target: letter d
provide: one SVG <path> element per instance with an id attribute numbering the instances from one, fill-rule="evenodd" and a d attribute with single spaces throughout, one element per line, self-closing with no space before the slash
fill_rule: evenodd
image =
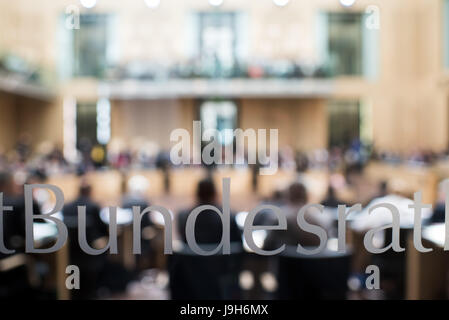
<path id="1" fill-rule="evenodd" d="M 210 205 L 203 205 L 193 210 L 188 216 L 186 224 L 186 237 L 189 247 L 197 254 L 203 256 L 209 256 L 217 254 L 223 247 L 223 255 L 230 255 L 230 178 L 223 178 L 223 214 L 217 207 Z M 214 211 L 220 217 L 222 224 L 222 238 L 220 243 L 217 248 L 211 251 L 204 251 L 197 243 L 195 237 L 195 225 L 198 215 L 204 210 Z"/>
<path id="2" fill-rule="evenodd" d="M 68 233 L 66 226 L 62 221 L 52 216 L 54 214 L 62 210 L 64 203 L 64 196 L 62 191 L 57 186 L 44 184 L 37 184 L 33 185 L 25 185 L 24 191 L 25 193 L 25 212 L 26 234 L 26 253 L 50 253 L 55 252 L 62 248 L 67 239 Z M 45 249 L 38 249 L 34 248 L 34 242 L 33 221 L 36 219 L 46 219 L 55 223 L 58 230 L 58 235 L 57 240 L 53 247 Z M 52 211 L 46 214 L 36 215 L 33 214 L 33 189 L 37 188 L 50 189 L 55 194 L 56 203 Z"/>

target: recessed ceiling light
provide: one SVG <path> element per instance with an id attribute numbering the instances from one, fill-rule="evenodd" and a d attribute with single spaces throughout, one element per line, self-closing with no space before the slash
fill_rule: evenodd
<path id="1" fill-rule="evenodd" d="M 355 5 L 353 4 L 357 1 L 355 0 L 340 0 L 341 5 L 346 6 L 344 7 L 349 7 L 353 5 Z"/>
<path id="2" fill-rule="evenodd" d="M 217 7 L 222 5 L 224 1 L 225 0 L 209 0 L 209 4 L 213 6 L 216 6 Z"/>
<path id="3" fill-rule="evenodd" d="M 81 5 L 84 6 L 84 7 L 89 9 L 95 7 L 96 3 L 97 5 L 97 0 L 80 0 Z"/>
<path id="4" fill-rule="evenodd" d="M 150 8 L 157 8 L 160 4 L 161 0 L 144 0 L 145 4 Z"/>
<path id="5" fill-rule="evenodd" d="M 289 2 L 291 0 L 273 0 L 273 3 L 277 6 L 281 7 L 286 6 Z"/>

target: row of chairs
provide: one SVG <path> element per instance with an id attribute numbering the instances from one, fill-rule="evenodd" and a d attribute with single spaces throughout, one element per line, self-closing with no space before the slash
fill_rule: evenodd
<path id="1" fill-rule="evenodd" d="M 287 247 L 282 255 L 271 257 L 264 257 L 245 252 L 236 245 L 234 245 L 230 255 L 199 256 L 186 246 L 169 257 L 168 262 L 168 268 L 170 279 L 171 298 L 177 300 L 201 300 L 244 299 L 249 298 L 253 299 L 274 298 L 285 300 L 296 299 L 331 299 L 342 300 L 346 298 L 347 290 L 347 281 L 350 274 L 351 252 L 342 254 L 332 251 L 325 251 L 318 255 L 306 256 L 298 254 L 295 247 Z M 252 294 L 248 292 L 248 288 L 241 288 L 241 275 L 247 265 L 260 266 L 260 268 L 250 270 L 257 275 L 268 272 L 274 273 L 277 284 L 277 288 L 272 295 Z M 203 250 L 208 250 L 206 245 Z"/>

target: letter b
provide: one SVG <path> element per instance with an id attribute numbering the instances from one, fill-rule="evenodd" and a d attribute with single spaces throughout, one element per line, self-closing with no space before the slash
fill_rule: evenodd
<path id="1" fill-rule="evenodd" d="M 50 253 L 55 252 L 62 248 L 67 239 L 68 233 L 66 226 L 62 221 L 52 216 L 56 213 L 62 210 L 64 203 L 64 196 L 61 190 L 57 186 L 44 184 L 38 184 L 34 185 L 25 185 L 25 212 L 26 234 L 26 253 Z M 36 219 L 46 219 L 55 223 L 58 231 L 58 235 L 57 240 L 53 247 L 45 249 L 38 249 L 34 248 L 34 242 L 33 221 Z M 54 193 L 56 201 L 55 205 L 52 211 L 46 214 L 34 215 L 33 210 L 33 189 L 36 188 L 50 189 Z"/>

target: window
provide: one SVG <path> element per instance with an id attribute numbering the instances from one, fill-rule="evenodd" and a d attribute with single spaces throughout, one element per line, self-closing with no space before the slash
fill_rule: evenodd
<path id="1" fill-rule="evenodd" d="M 202 124 L 202 128 L 203 132 L 210 129 L 218 131 L 219 135 L 220 143 L 223 145 L 228 145 L 233 143 L 233 133 L 225 129 L 231 129 L 233 132 L 237 127 L 237 107 L 235 101 L 224 100 L 222 101 L 205 101 L 201 104 L 200 109 L 200 119 Z"/>
<path id="2" fill-rule="evenodd" d="M 378 71 L 378 63 L 379 47 L 378 43 L 379 35 L 379 30 L 367 27 L 368 14 L 356 12 L 327 12 L 319 15 L 318 22 L 318 38 L 319 52 L 321 63 L 328 71 L 329 76 L 363 76 L 369 78 L 376 78 Z"/>
<path id="3" fill-rule="evenodd" d="M 360 139 L 361 126 L 360 111 L 360 105 L 358 101 L 348 101 L 342 100 L 340 101 L 331 101 L 328 107 L 329 123 L 329 143 L 330 147 L 349 147 L 353 141 Z"/>
<path id="4" fill-rule="evenodd" d="M 248 60 L 248 44 L 250 44 L 248 30 L 248 15 L 246 12 L 234 11 L 201 11 L 199 12 L 192 12 L 187 15 L 187 21 L 184 35 L 186 56 L 190 59 L 199 62 L 194 66 L 195 72 L 203 76 L 211 78 L 239 76 L 243 71 L 238 66 Z"/>
<path id="5" fill-rule="evenodd" d="M 61 43 L 63 47 L 61 55 L 61 75 L 64 77 L 96 77 L 100 78 L 104 76 L 107 68 L 112 66 L 116 63 L 117 57 L 115 29 L 115 20 L 114 16 L 106 14 L 81 14 L 79 18 L 79 28 L 67 29 L 64 24 L 65 18 L 62 25 L 63 29 Z"/>
<path id="6" fill-rule="evenodd" d="M 329 36 L 328 40 L 329 50 L 329 59 L 331 71 L 333 75 L 362 75 L 362 29 L 361 25 L 362 19 L 361 14 L 353 13 L 330 13 L 329 16 L 328 32 Z"/>
<path id="7" fill-rule="evenodd" d="M 111 136 L 111 108 L 109 100 L 102 98 L 96 103 L 78 103 L 76 109 L 76 133 L 77 149 L 84 149 L 97 144 L 106 145 L 108 144 Z"/>
<path id="8" fill-rule="evenodd" d="M 199 31 L 198 38 L 199 55 L 205 72 L 212 76 L 221 76 L 230 73 L 236 62 L 237 48 L 236 14 L 231 12 L 202 12 L 198 14 Z"/>
<path id="9" fill-rule="evenodd" d="M 93 146 L 97 144 L 97 109 L 95 103 L 80 103 L 77 105 L 76 116 L 76 127 L 77 139 L 76 137 L 77 145 L 77 149 L 84 151 L 88 151 Z"/>

